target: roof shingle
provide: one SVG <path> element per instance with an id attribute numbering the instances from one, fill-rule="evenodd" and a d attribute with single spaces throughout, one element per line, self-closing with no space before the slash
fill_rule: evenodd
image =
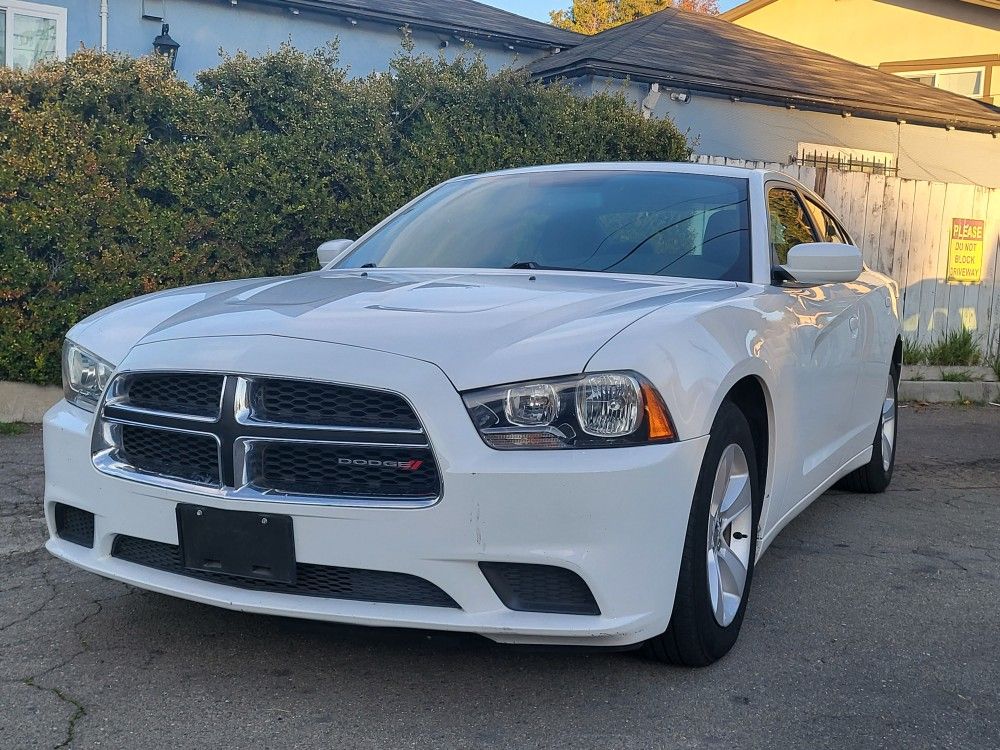
<path id="1" fill-rule="evenodd" d="M 546 80 L 591 74 L 623 77 L 762 101 L 824 111 L 841 112 L 879 119 L 902 120 L 916 124 L 941 125 L 982 132 L 1000 132 L 1000 110 L 980 102 L 809 49 L 709 16 L 670 8 L 591 37 L 571 49 L 536 61 L 528 67 L 533 74 Z"/>
<path id="2" fill-rule="evenodd" d="M 499 38 L 512 42 L 519 42 L 538 47 L 567 47 L 577 44 L 587 37 L 471 0 L 352 0 L 278 0 L 278 4 L 298 6 L 360 18 L 366 18 L 444 31 Z"/>

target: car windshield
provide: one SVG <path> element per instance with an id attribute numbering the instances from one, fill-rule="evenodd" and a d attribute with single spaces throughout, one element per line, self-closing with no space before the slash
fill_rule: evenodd
<path id="1" fill-rule="evenodd" d="M 740 178 L 663 171 L 557 170 L 500 174 L 460 179 L 438 186 L 362 241 L 337 267 L 422 268 L 532 268 L 672 276 L 748 282 L 751 278 L 747 180 Z"/>

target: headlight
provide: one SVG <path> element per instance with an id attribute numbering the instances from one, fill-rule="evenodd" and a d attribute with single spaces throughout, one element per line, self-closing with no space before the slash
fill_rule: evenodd
<path id="1" fill-rule="evenodd" d="M 676 438 L 669 415 L 658 394 L 651 384 L 639 375 L 628 372 L 607 372 L 494 387 L 464 393 L 463 398 L 471 418 L 487 445 L 497 449 L 543 449 L 615 447 L 672 441 Z"/>
<path id="2" fill-rule="evenodd" d="M 65 399 L 89 411 L 94 411 L 99 400 L 114 372 L 114 366 L 106 361 L 67 339 L 63 346 L 62 375 Z"/>

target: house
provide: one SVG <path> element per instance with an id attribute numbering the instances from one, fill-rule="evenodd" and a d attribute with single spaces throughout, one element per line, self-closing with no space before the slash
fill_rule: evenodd
<path id="1" fill-rule="evenodd" d="M 417 51 L 452 54 L 470 44 L 493 68 L 531 61 L 577 43 L 580 35 L 469 0 L 223 0 L 48 0 L 45 4 L 20 0 L 0 0 L 0 64 L 28 67 L 39 59 L 65 57 L 67 52 L 82 46 L 139 55 L 151 53 L 154 41 L 168 23 L 168 36 L 179 45 L 175 65 L 179 75 L 191 81 L 199 70 L 219 64 L 219 48 L 232 52 L 242 50 L 255 56 L 288 41 L 300 49 L 319 49 L 333 39 L 339 39 L 342 60 L 357 76 L 384 69 L 400 47 L 400 28 L 409 27 Z"/>
<path id="2" fill-rule="evenodd" d="M 827 165 L 912 178 L 989 186 L 1000 186 L 1000 112 L 984 103 L 782 40 L 719 18 L 668 9 L 589 38 L 469 0 L 99 0 L 48 0 L 46 5 L 20 0 L 0 0 L 1 51 L 6 64 L 26 66 L 44 57 L 60 57 L 80 44 L 138 55 L 148 53 L 167 22 L 170 38 L 180 46 L 175 62 L 178 74 L 190 80 L 202 69 L 218 64 L 218 49 L 260 54 L 289 40 L 301 49 L 314 49 L 338 38 L 343 62 L 357 76 L 384 69 L 399 50 L 401 27 L 409 28 L 418 52 L 453 54 L 470 44 L 495 69 L 505 65 L 524 65 L 540 80 L 568 79 L 583 96 L 609 87 L 622 88 L 648 116 L 670 117 L 696 140 L 697 154 L 767 162 Z M 808 2 L 809 7 L 882 5 L 868 0 L 753 0 L 741 9 Z M 984 0 L 974 8 L 1000 17 L 993 8 L 1000 0 Z M 816 26 L 809 15 L 801 16 L 801 27 Z M 925 0 L 890 0 L 893 6 L 921 2 Z"/>
<path id="3" fill-rule="evenodd" d="M 1000 111 L 989 105 L 751 30 L 719 18 L 670 8 L 588 38 L 568 50 L 533 61 L 528 68 L 542 80 L 567 79 L 584 95 L 609 88 L 622 88 L 648 116 L 669 117 L 696 139 L 698 154 L 768 162 L 805 164 L 881 172 L 902 177 L 1000 187 Z M 860 4 L 860 0 L 842 0 L 846 4 Z"/>
<path id="4" fill-rule="evenodd" d="M 859 63 L 994 104 L 1000 104 L 1000 0 L 750 0 L 721 15 L 734 24 Z"/>

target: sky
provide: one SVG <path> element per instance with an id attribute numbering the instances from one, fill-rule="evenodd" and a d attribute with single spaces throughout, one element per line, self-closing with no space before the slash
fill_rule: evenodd
<path id="1" fill-rule="evenodd" d="M 547 22 L 549 18 L 549 11 L 561 8 L 567 8 L 572 4 L 570 0 L 478 0 L 481 2 L 532 18 Z M 719 0 L 719 9 L 724 11 L 742 2 L 742 0 Z"/>

